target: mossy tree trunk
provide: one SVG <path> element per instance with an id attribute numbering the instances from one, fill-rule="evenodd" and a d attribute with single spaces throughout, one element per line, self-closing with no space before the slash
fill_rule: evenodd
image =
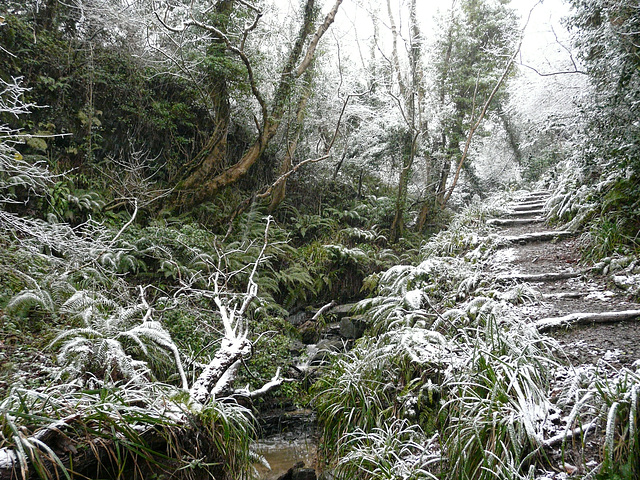
<path id="1" fill-rule="evenodd" d="M 236 163 L 220 171 L 215 167 L 226 163 L 226 140 L 217 142 L 213 138 L 198 156 L 201 159 L 178 184 L 176 190 L 176 206 L 192 206 L 210 199 L 220 190 L 235 183 L 244 176 L 260 157 L 276 134 L 283 119 L 287 104 L 295 89 L 297 81 L 309 68 L 313 60 L 319 41 L 334 21 L 338 10 L 343 0 L 337 0 L 309 41 L 318 10 L 314 0 L 306 0 L 304 4 L 304 16 L 296 40 L 289 51 L 285 65 L 281 71 L 279 81 L 271 104 L 267 105 L 260 92 L 253 76 L 251 63 L 243 50 L 228 43 L 228 49 L 240 56 L 246 67 L 252 92 L 261 106 L 263 118 L 259 125 L 257 138 L 245 151 Z M 207 30 L 208 26 L 201 23 L 191 22 L 196 26 Z M 213 134 L 224 133 L 221 129 Z M 219 148 L 209 148 L 215 145 Z"/>

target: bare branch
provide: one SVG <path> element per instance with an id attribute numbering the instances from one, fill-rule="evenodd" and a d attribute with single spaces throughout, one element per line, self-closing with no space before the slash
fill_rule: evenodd
<path id="1" fill-rule="evenodd" d="M 312 61 L 319 42 L 322 37 L 334 21 L 338 10 L 343 0 L 337 0 L 330 12 L 326 16 L 324 21 L 317 30 L 308 47 L 305 57 L 294 72 L 296 77 L 300 77 L 309 66 Z"/>
<path id="2" fill-rule="evenodd" d="M 587 72 L 578 69 L 562 71 L 548 72 L 541 72 L 534 67 L 520 62 L 517 64 L 533 71 L 538 75 L 542 77 L 559 75 L 574 74 L 578 74 L 587 75 Z"/>

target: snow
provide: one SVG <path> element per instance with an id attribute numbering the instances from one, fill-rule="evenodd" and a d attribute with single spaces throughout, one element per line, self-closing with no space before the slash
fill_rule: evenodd
<path id="1" fill-rule="evenodd" d="M 505 264 L 513 263 L 518 257 L 516 248 L 511 247 L 504 249 L 498 251 L 493 254 L 493 259 L 492 263 L 497 266 L 504 268 L 512 268 L 512 266 Z"/>
<path id="2" fill-rule="evenodd" d="M 619 349 L 612 350 L 614 351 L 608 350 L 606 351 L 603 357 L 604 360 L 609 362 L 612 361 L 616 360 L 618 357 L 624 353 L 623 351 Z"/>
<path id="3" fill-rule="evenodd" d="M 407 305 L 408 306 L 415 310 L 419 309 L 421 306 L 423 295 L 422 291 L 418 289 L 409 291 L 405 294 L 404 299 Z"/>
<path id="4" fill-rule="evenodd" d="M 609 291 L 610 290 L 600 291 L 595 290 L 590 292 L 586 299 L 594 299 L 604 301 L 608 300 L 610 298 L 615 296 L 615 292 Z"/>
<path id="5" fill-rule="evenodd" d="M 16 455 L 14 451 L 3 447 L 0 451 L 0 468 L 4 469 L 9 468 L 15 464 L 17 460 Z"/>

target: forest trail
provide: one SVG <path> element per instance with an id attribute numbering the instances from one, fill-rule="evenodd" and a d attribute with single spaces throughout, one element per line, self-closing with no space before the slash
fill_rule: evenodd
<path id="1" fill-rule="evenodd" d="M 510 206 L 510 213 L 507 217 L 492 219 L 487 222 L 500 228 L 500 238 L 510 239 L 509 245 L 498 251 L 487 268 L 505 282 L 527 282 L 540 292 L 542 302 L 521 306 L 523 316 L 534 321 L 540 330 L 548 332 L 559 341 L 563 352 L 574 366 L 585 364 L 597 364 L 603 360 L 614 367 L 628 366 L 640 358 L 640 304 L 630 301 L 626 292 L 611 284 L 610 279 L 580 264 L 580 237 L 567 231 L 549 229 L 544 222 L 545 204 L 549 197 L 549 192 L 533 192 L 514 201 Z"/>

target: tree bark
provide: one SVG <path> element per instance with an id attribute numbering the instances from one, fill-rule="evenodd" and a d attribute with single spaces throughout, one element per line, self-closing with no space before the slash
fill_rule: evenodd
<path id="1" fill-rule="evenodd" d="M 293 159 L 295 155 L 303 127 L 304 118 L 307 104 L 312 90 L 313 68 L 309 68 L 305 74 L 304 86 L 298 104 L 295 120 L 293 125 L 291 137 L 288 142 L 284 158 L 279 170 L 279 179 L 292 169 Z M 286 189 L 287 179 L 286 177 L 274 187 L 270 204 L 268 208 L 268 213 L 274 212 L 286 196 Z"/>

